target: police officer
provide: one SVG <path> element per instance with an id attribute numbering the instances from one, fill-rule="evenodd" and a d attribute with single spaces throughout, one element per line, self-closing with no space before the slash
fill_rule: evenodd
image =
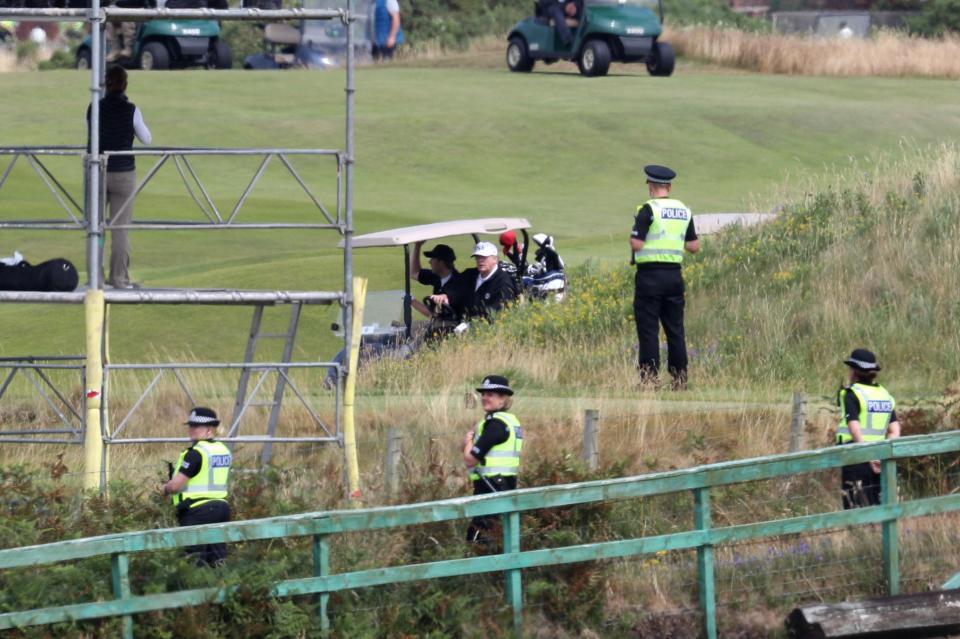
<path id="1" fill-rule="evenodd" d="M 220 422 L 215 412 L 211 408 L 197 407 L 192 410 L 186 423 L 192 443 L 180 456 L 173 470 L 171 479 L 162 486 L 163 495 L 172 495 L 179 524 L 183 526 L 225 522 L 230 520 L 230 510 L 227 500 L 227 483 L 232 460 L 231 452 L 223 443 L 214 440 L 215 430 Z M 221 543 L 189 547 L 186 552 L 196 559 L 198 565 L 221 565 L 226 559 L 226 545 Z"/>
<path id="2" fill-rule="evenodd" d="M 642 382 L 656 384 L 660 366 L 659 326 L 662 322 L 668 345 L 668 370 L 673 378 L 673 388 L 679 390 L 685 389 L 687 380 L 687 357 L 684 328 L 684 284 L 681 273 L 684 251 L 696 253 L 700 247 L 690 209 L 678 200 L 670 198 L 671 184 L 677 173 L 665 166 L 648 165 L 644 168 L 650 199 L 638 207 L 630 240 L 632 263 L 636 265 L 634 309 L 639 345 L 639 368 Z"/>
<path id="3" fill-rule="evenodd" d="M 887 390 L 876 382 L 877 373 L 881 370 L 874 353 L 865 349 L 855 349 L 844 362 L 849 368 L 849 384 L 838 392 L 838 402 L 841 412 L 841 420 L 837 432 L 837 445 L 894 439 L 900 437 L 900 427 L 895 410 L 895 400 Z M 843 505 L 845 509 L 880 504 L 880 488 L 879 475 L 881 470 L 879 460 L 842 467 L 841 482 Z"/>
<path id="4" fill-rule="evenodd" d="M 507 378 L 499 375 L 488 375 L 476 390 L 480 393 L 484 416 L 473 430 L 466 432 L 462 454 L 473 484 L 474 496 L 516 489 L 523 439 L 522 429 L 518 419 L 510 411 L 514 392 L 510 387 Z M 490 540 L 486 535 L 495 521 L 495 517 L 477 517 L 472 520 L 467 532 L 467 542 L 486 543 Z"/>

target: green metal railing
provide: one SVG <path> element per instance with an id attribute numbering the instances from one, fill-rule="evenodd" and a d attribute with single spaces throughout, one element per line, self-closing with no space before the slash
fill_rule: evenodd
<path id="1" fill-rule="evenodd" d="M 319 595 L 321 626 L 329 629 L 326 607 L 331 592 L 395 583 L 481 573 L 504 572 L 507 597 L 518 631 L 523 620 L 522 571 L 527 568 L 644 555 L 665 551 L 696 549 L 700 603 L 706 636 L 712 639 L 717 635 L 713 547 L 717 545 L 774 536 L 869 524 L 881 524 L 884 573 L 890 595 L 899 592 L 898 520 L 960 510 L 960 493 L 897 503 L 897 459 L 960 451 L 960 431 L 723 463 L 641 476 L 517 490 L 499 494 L 362 510 L 321 512 L 193 527 L 124 533 L 0 551 L 0 570 L 110 555 L 114 599 L 0 614 L 0 629 L 122 616 L 124 637 L 133 637 L 132 614 L 224 601 L 229 593 L 223 588 L 206 588 L 140 596 L 131 594 L 129 583 L 129 554 L 204 544 L 313 536 L 313 577 L 282 580 L 274 584 L 271 596 Z M 715 528 L 711 525 L 710 492 L 712 488 L 828 469 L 881 459 L 882 505 L 872 507 Z M 684 492 L 694 492 L 694 529 L 678 533 L 543 549 L 520 549 L 520 514 L 525 511 Z M 494 515 L 503 516 L 504 546 L 500 554 L 330 574 L 329 568 L 329 540 L 332 535 Z"/>

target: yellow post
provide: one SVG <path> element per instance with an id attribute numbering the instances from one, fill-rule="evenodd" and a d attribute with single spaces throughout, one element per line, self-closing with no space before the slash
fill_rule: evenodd
<path id="1" fill-rule="evenodd" d="M 367 282 L 365 278 L 353 277 L 353 312 L 348 374 L 346 378 L 343 407 L 344 451 L 347 468 L 348 488 L 349 497 L 359 501 L 361 497 L 354 416 L 354 401 L 363 319 Z"/>
<path id="2" fill-rule="evenodd" d="M 100 478 L 103 461 L 103 443 L 101 435 L 101 423 L 100 419 L 102 386 L 102 353 L 104 322 L 104 295 L 102 290 L 88 289 L 85 299 L 86 355 L 86 411 L 84 447 L 84 489 L 101 488 Z"/>

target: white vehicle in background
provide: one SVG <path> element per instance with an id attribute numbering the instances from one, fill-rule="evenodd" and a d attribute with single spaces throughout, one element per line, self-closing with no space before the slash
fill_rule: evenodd
<path id="1" fill-rule="evenodd" d="M 326 69 L 345 66 L 347 47 L 347 27 L 340 20 L 302 20 L 295 23 L 270 23 L 264 26 L 264 38 L 266 51 L 245 57 L 243 69 L 268 70 L 295 68 Z M 356 16 L 353 26 L 354 53 L 358 62 L 369 61 L 372 44 L 369 25 L 370 7 L 368 0 L 358 0 L 353 3 L 353 10 Z M 345 0 L 303 0 L 301 7 L 307 9 L 335 9 L 346 8 Z M 261 8 L 269 8 L 263 4 L 279 0 L 252 0 Z"/>

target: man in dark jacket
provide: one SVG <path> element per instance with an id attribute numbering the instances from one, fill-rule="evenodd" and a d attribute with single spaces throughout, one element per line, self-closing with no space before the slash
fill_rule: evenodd
<path id="1" fill-rule="evenodd" d="M 517 284 L 515 279 L 502 268 L 498 262 L 498 249 L 491 242 L 480 242 L 475 246 L 472 256 L 476 261 L 477 267 L 463 271 L 454 289 L 445 294 L 430 296 L 437 305 L 448 304 L 469 319 L 482 318 L 492 321 L 493 314 L 502 309 L 517 296 Z"/>

